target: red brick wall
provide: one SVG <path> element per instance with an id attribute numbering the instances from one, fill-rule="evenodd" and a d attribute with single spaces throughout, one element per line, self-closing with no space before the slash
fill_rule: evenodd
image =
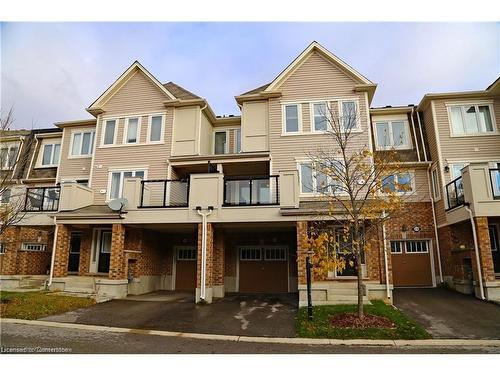
<path id="1" fill-rule="evenodd" d="M 121 224 L 113 224 L 112 229 L 111 252 L 109 273 L 108 278 L 118 280 L 127 278 L 127 274 L 126 257 L 124 251 L 125 227 Z"/>
<path id="2" fill-rule="evenodd" d="M 56 247 L 54 263 L 54 270 L 53 277 L 63 277 L 67 276 L 68 261 L 69 257 L 70 237 L 70 228 L 66 225 L 62 224 L 58 224 L 56 243 Z"/>
<path id="3" fill-rule="evenodd" d="M 214 239 L 213 226 L 211 223 L 207 223 L 206 253 L 206 287 L 210 287 L 215 284 L 213 284 L 213 272 L 214 250 Z M 197 249 L 198 247 L 197 260 L 197 287 L 200 288 L 201 286 L 201 274 L 202 252 L 202 226 L 201 222 L 198 226 L 198 242 Z"/>
<path id="4" fill-rule="evenodd" d="M 495 281 L 495 276 L 494 267 L 491 249 L 491 245 L 488 227 L 488 217 L 477 217 L 475 219 L 476 231 L 478 240 L 478 244 L 482 275 L 484 281 Z M 476 258 L 474 254 L 473 261 L 473 270 L 477 270 L 476 263 Z"/>
<path id="5" fill-rule="evenodd" d="M 53 229 L 45 227 L 37 228 L 38 227 L 13 226 L 8 228 L 0 237 L 0 241 L 4 244 L 5 250 L 5 254 L 0 255 L 0 274 L 5 275 L 30 275 L 47 274 L 50 268 L 50 261 L 52 249 L 53 237 Z M 23 242 L 46 244 L 46 248 L 44 252 L 30 251 L 23 251 L 21 248 Z"/>

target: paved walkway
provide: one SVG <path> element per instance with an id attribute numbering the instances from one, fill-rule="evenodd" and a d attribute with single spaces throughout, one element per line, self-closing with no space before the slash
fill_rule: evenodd
<path id="1" fill-rule="evenodd" d="M 199 306 L 195 304 L 192 295 L 168 292 L 156 292 L 140 296 L 106 302 L 86 308 L 44 318 L 42 320 L 61 322 L 155 330 L 230 335 L 284 337 L 294 337 L 297 311 L 297 294 L 261 295 L 241 295 L 237 294 L 229 295 L 209 305 Z"/>
<path id="2" fill-rule="evenodd" d="M 500 339 L 500 306 L 487 302 L 482 301 L 471 296 L 440 288 L 427 288 L 411 289 L 394 289 L 394 305 L 418 322 L 435 338 L 495 339 Z"/>

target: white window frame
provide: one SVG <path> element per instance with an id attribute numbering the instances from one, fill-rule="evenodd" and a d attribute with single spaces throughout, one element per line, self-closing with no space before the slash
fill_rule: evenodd
<path id="1" fill-rule="evenodd" d="M 391 248 L 391 254 L 399 255 L 406 254 L 410 255 L 419 254 L 427 254 L 429 253 L 430 241 L 426 239 L 392 239 L 394 240 L 389 240 L 390 244 L 389 245 Z M 407 251 L 408 247 L 407 244 L 411 242 L 420 242 L 425 243 L 425 251 L 417 252 L 409 252 Z M 402 252 L 393 252 L 392 249 L 391 243 L 394 243 L 392 242 L 396 242 L 400 243 L 401 251 Z"/>
<path id="2" fill-rule="evenodd" d="M 413 148 L 410 125 L 407 118 L 401 118 L 390 117 L 392 118 L 385 117 L 381 117 L 372 120 L 374 125 L 375 143 L 377 150 L 388 150 L 392 149 L 401 150 L 409 150 Z M 407 143 L 395 147 L 392 125 L 393 122 L 403 122 L 406 135 Z M 379 144 L 378 133 L 378 129 L 377 124 L 381 123 L 388 123 L 389 135 L 388 133 L 390 145 L 386 147 Z"/>
<path id="3" fill-rule="evenodd" d="M 445 103 L 447 108 L 447 112 L 449 124 L 450 136 L 453 137 L 466 137 L 483 136 L 498 135 L 498 129 L 495 116 L 493 102 L 491 101 L 474 101 L 472 102 L 453 102 Z M 489 131 L 474 133 L 467 133 L 466 129 L 464 113 L 464 107 L 474 106 L 476 111 L 476 120 L 479 127 L 479 106 L 488 106 L 490 113 L 493 130 Z M 451 112 L 452 107 L 460 107 L 461 111 L 462 123 L 464 132 L 462 134 L 458 133 L 454 133 Z"/>
<path id="4" fill-rule="evenodd" d="M 42 252 L 46 251 L 46 244 L 37 243 L 27 242 L 23 242 L 21 246 L 21 250 L 23 251 Z"/>
<path id="5" fill-rule="evenodd" d="M 330 111 L 331 107 L 330 103 L 326 100 L 323 100 L 319 101 L 314 101 L 309 103 L 311 133 L 321 134 L 325 134 L 331 130 L 331 115 Z M 326 111 L 325 115 L 326 121 L 326 130 L 316 130 L 315 125 L 315 120 L 316 116 L 314 112 L 314 106 L 320 104 L 324 104 L 326 107 Z"/>
<path id="6" fill-rule="evenodd" d="M 108 179 L 106 197 L 106 203 L 116 198 L 110 198 L 111 193 L 111 189 L 112 177 L 113 173 L 120 173 L 120 181 L 119 192 L 118 197 L 122 197 L 123 193 L 123 189 L 124 175 L 125 172 L 131 172 L 134 174 L 137 172 L 144 171 L 144 176 L 143 180 L 147 180 L 148 168 L 144 167 L 133 167 L 129 168 L 108 169 Z"/>
<path id="7" fill-rule="evenodd" d="M 262 260 L 268 261 L 272 262 L 277 261 L 283 262 L 281 261 L 287 261 L 288 257 L 288 254 L 289 250 L 287 246 L 263 246 L 261 252 L 261 256 Z M 283 250 L 284 257 L 280 258 L 268 258 L 267 256 L 267 252 L 268 250 L 273 251 L 278 251 Z"/>
<path id="8" fill-rule="evenodd" d="M 95 141 L 96 133 L 95 129 L 76 129 L 71 132 L 70 143 L 68 151 L 68 159 L 91 158 L 95 151 Z M 91 133 L 90 150 L 91 152 L 88 154 L 82 154 L 83 140 L 83 133 Z M 76 134 L 82 134 L 82 140 L 80 146 L 79 154 L 75 155 L 72 154 L 74 139 Z"/>
<path id="9" fill-rule="evenodd" d="M 113 118 L 115 117 L 111 118 L 104 118 L 102 119 L 101 132 L 101 140 L 100 144 L 103 148 L 116 146 L 117 142 L 118 133 L 119 125 L 119 118 Z M 115 121 L 115 127 L 113 137 L 113 143 L 109 144 L 105 144 L 104 142 L 106 133 L 106 126 L 108 121 Z"/>
<path id="10" fill-rule="evenodd" d="M 197 259 L 197 247 L 195 246 L 177 246 L 175 247 L 176 253 L 176 260 L 179 261 L 196 261 Z M 183 256 L 180 254 L 185 252 L 194 253 L 194 258 L 190 258 Z"/>
<path id="11" fill-rule="evenodd" d="M 2 242 L 0 242 L 0 255 L 2 255 L 6 253 L 6 247 L 4 243 Z"/>
<path id="12" fill-rule="evenodd" d="M 15 141 L 13 142 L 8 142 L 2 143 L 0 148 L 6 148 L 7 150 L 7 157 L 3 165 L 0 165 L 0 170 L 13 170 L 17 163 L 19 159 L 21 151 L 21 142 Z M 15 160 L 14 159 L 13 164 L 11 167 L 9 164 L 9 158 L 10 150 L 14 148 L 18 149 Z"/>
<path id="13" fill-rule="evenodd" d="M 250 262 L 261 261 L 263 260 L 262 247 L 263 246 L 240 246 L 239 249 L 239 260 L 245 262 Z M 247 250 L 251 250 L 249 249 L 254 249 L 259 251 L 260 257 L 255 259 L 247 259 L 242 257 L 242 255 L 243 251 Z"/>
<path id="14" fill-rule="evenodd" d="M 140 142 L 141 134 L 141 128 L 142 116 L 130 116 L 125 118 L 123 136 L 122 144 L 125 145 L 136 145 L 142 143 Z M 137 119 L 137 129 L 136 142 L 128 142 L 129 121 L 132 119 Z"/>
<path id="15" fill-rule="evenodd" d="M 404 246 L 402 243 L 405 241 L 397 240 L 391 240 L 389 241 L 390 253 L 393 254 L 397 255 L 405 253 L 404 252 Z M 399 245 L 399 251 L 393 251 L 392 243 L 398 243 Z"/>
<path id="16" fill-rule="evenodd" d="M 241 153 L 242 152 L 241 147 L 241 128 L 235 128 L 233 132 L 234 139 L 234 143 L 233 146 L 234 150 L 233 150 L 235 154 Z M 240 135 L 240 148 L 238 151 L 237 143 L 238 145 L 237 138 L 238 140 L 237 134 L 239 133 Z"/>
<path id="17" fill-rule="evenodd" d="M 283 103 L 282 106 L 282 135 L 293 135 L 302 134 L 303 132 L 302 106 L 302 103 Z M 288 107 L 289 106 L 296 106 L 297 108 L 298 124 L 298 130 L 296 131 L 287 131 L 286 126 L 286 107 Z"/>
<path id="18" fill-rule="evenodd" d="M 410 190 L 404 191 L 394 191 L 393 194 L 400 195 L 411 194 L 415 194 L 416 192 L 415 179 L 415 171 L 413 170 L 409 170 L 398 173 L 400 172 L 394 174 L 395 178 L 394 181 L 395 184 L 399 184 L 399 180 L 398 175 L 405 174 L 409 174 L 410 176 Z M 384 192 L 383 194 L 387 195 L 389 194 Z M 390 176 L 385 176 L 384 179 L 388 177 Z M 382 188 L 383 186 L 383 181 L 382 183 Z"/>
<path id="19" fill-rule="evenodd" d="M 491 251 L 494 252 L 500 251 L 500 224 L 498 223 L 490 223 L 488 226 L 489 230 L 491 226 L 492 229 L 493 227 L 495 231 L 496 229 L 496 239 L 495 237 L 496 243 L 496 248 L 491 247 Z M 491 239 L 491 235 L 490 238 L 490 243 L 492 242 Z"/>
<path id="20" fill-rule="evenodd" d="M 61 142 L 55 142 L 51 143 L 51 142 L 44 143 L 42 142 L 39 152 L 37 166 L 37 168 L 49 168 L 58 167 L 59 164 L 61 160 L 61 153 L 62 155 L 61 146 Z M 51 162 L 52 163 L 43 165 L 43 159 L 45 148 L 46 146 L 52 146 L 51 156 L 50 158 Z M 59 144 L 59 159 L 57 164 L 53 164 L 54 158 L 54 154 L 55 146 Z"/>
<path id="21" fill-rule="evenodd" d="M 165 113 L 155 113 L 157 114 L 152 114 L 148 115 L 148 126 L 146 142 L 148 144 L 160 144 L 164 143 L 164 139 L 165 125 L 166 117 Z M 150 139 L 151 135 L 152 121 L 153 117 L 160 117 L 162 118 L 161 123 L 160 140 L 156 141 L 151 141 Z"/>
<path id="22" fill-rule="evenodd" d="M 439 172 L 436 164 L 431 170 L 431 179 L 432 195 L 434 199 L 434 201 L 439 201 L 441 198 L 441 190 L 439 178 Z"/>
<path id="23" fill-rule="evenodd" d="M 212 151 L 213 155 L 221 155 L 228 154 L 229 152 L 229 138 L 230 134 L 229 133 L 229 129 L 215 129 L 213 130 L 212 141 Z M 226 142 L 224 148 L 224 153 L 222 154 L 216 154 L 215 151 L 215 143 L 216 133 L 226 133 Z"/>
<path id="24" fill-rule="evenodd" d="M 297 160 L 297 167 L 299 178 L 299 195 L 305 197 L 313 197 L 322 196 L 326 194 L 332 194 L 331 188 L 332 180 L 331 176 L 326 175 L 328 186 L 328 192 L 324 193 L 318 191 L 317 181 L 316 174 L 319 172 L 313 168 L 312 164 L 313 164 L 311 160 Z M 301 166 L 305 164 L 311 164 L 312 176 L 312 186 L 313 192 L 303 192 L 302 189 L 303 185 L 302 184 L 302 170 Z M 337 193 L 337 196 L 346 195 L 346 191 L 342 191 L 344 192 Z"/>
<path id="25" fill-rule="evenodd" d="M 343 98 L 338 100 L 338 107 L 339 117 L 343 123 L 343 103 L 346 102 L 354 102 L 356 106 L 356 127 L 354 127 L 351 131 L 351 133 L 355 133 L 362 132 L 361 121 L 360 109 L 359 102 L 358 98 Z M 345 132 L 342 122 L 341 131 L 341 132 Z"/>

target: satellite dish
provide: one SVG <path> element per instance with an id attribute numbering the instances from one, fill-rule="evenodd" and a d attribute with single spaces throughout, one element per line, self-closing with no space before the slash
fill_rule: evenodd
<path id="1" fill-rule="evenodd" d="M 108 206 L 111 210 L 116 211 L 122 211 L 122 209 L 128 205 L 128 200 L 125 198 L 117 198 L 119 199 L 110 200 L 112 201 L 108 202 Z"/>

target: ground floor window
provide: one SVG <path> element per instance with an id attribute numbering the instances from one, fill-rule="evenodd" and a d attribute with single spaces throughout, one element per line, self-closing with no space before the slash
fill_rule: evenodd
<path id="1" fill-rule="evenodd" d="M 499 246 L 498 229 L 498 225 L 489 225 L 489 232 L 491 247 L 491 249 L 494 253 L 494 251 L 499 251 Z"/>
<path id="2" fill-rule="evenodd" d="M 6 250 L 6 248 L 3 243 L 0 243 L 0 254 L 4 254 Z"/>

